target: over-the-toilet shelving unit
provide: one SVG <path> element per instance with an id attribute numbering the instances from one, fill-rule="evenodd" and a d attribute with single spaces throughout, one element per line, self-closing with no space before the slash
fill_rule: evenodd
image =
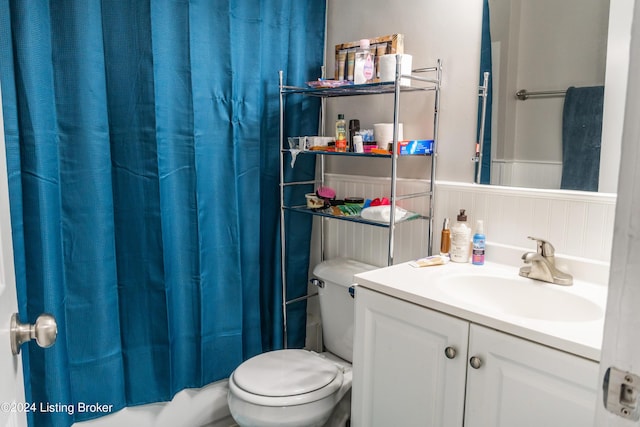
<path id="1" fill-rule="evenodd" d="M 286 235 L 285 216 L 288 211 L 322 217 L 321 228 L 326 220 L 349 221 L 388 229 L 388 237 L 387 264 L 392 265 L 394 260 L 395 228 L 403 222 L 420 219 L 428 221 L 427 244 L 429 256 L 432 252 L 433 231 L 434 191 L 437 153 L 440 92 L 442 77 L 442 63 L 439 59 L 436 66 L 411 70 L 411 75 L 402 75 L 401 70 L 401 56 L 397 54 L 395 81 L 343 86 L 328 88 L 311 88 L 285 85 L 283 81 L 283 71 L 279 72 L 280 98 L 280 201 L 281 263 L 285 348 L 287 344 L 287 305 L 303 300 L 313 295 L 288 300 L 286 296 L 287 282 Z M 393 94 L 393 119 L 394 129 L 393 133 L 392 154 L 379 154 L 306 150 L 297 154 L 319 156 L 320 162 L 319 179 L 311 181 L 302 181 L 286 182 L 284 174 L 286 158 L 291 155 L 292 150 L 288 148 L 287 137 L 284 133 L 285 109 L 285 98 L 294 95 L 317 97 L 322 99 L 322 117 L 325 117 L 325 100 L 330 98 L 356 96 Z M 299 185 L 324 185 L 325 177 L 325 156 L 337 156 L 357 158 L 390 158 L 390 220 L 388 224 L 364 219 L 359 216 L 336 216 L 325 212 L 308 209 L 305 204 L 289 206 L 285 204 L 285 192 L 289 187 Z M 406 92 L 434 92 L 433 126 L 433 137 L 432 154 L 420 155 L 429 161 L 431 169 L 429 182 L 423 192 L 404 194 L 397 194 L 398 150 L 398 134 L 399 112 L 401 94 Z M 407 220 L 395 221 L 395 212 L 398 201 L 418 197 L 428 198 L 428 214 L 415 216 Z M 320 231 L 321 256 L 324 260 L 324 230 Z M 411 85 L 400 85 L 404 79 L 411 79 Z"/>

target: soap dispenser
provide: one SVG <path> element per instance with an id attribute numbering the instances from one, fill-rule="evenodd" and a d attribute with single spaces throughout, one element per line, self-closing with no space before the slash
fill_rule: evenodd
<path id="1" fill-rule="evenodd" d="M 471 229 L 467 224 L 467 217 L 464 209 L 460 209 L 459 215 L 457 217 L 457 221 L 451 228 L 451 238 L 450 257 L 451 261 L 463 263 L 469 262 L 471 241 Z"/>

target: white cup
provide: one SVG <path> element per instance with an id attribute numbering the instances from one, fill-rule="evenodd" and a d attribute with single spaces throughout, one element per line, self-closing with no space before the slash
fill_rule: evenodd
<path id="1" fill-rule="evenodd" d="M 382 56 L 379 58 L 380 78 L 381 81 L 395 81 L 396 65 L 397 59 L 401 60 L 401 75 L 410 75 L 412 67 L 412 56 L 408 54 L 388 54 Z M 411 86 L 411 79 L 407 78 L 401 78 L 400 84 L 404 86 Z M 400 58 L 396 58 L 397 55 Z"/>
<path id="2" fill-rule="evenodd" d="M 389 143 L 393 143 L 393 123 L 378 123 L 374 125 L 374 137 L 376 141 L 377 147 L 382 149 L 387 150 L 389 146 Z M 403 124 L 399 122 L 398 127 L 398 141 L 403 140 Z"/>

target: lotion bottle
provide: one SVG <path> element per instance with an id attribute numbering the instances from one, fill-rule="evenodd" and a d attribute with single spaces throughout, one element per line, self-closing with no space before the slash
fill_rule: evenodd
<path id="1" fill-rule="evenodd" d="M 354 84 L 362 84 L 372 82 L 374 75 L 374 60 L 370 51 L 370 39 L 362 39 L 360 42 L 360 46 L 356 52 L 355 56 L 354 79 Z"/>
<path id="2" fill-rule="evenodd" d="M 473 239 L 472 260 L 472 264 L 477 265 L 483 265 L 485 260 L 485 237 L 483 229 L 483 220 L 477 220 L 476 225 L 476 230 Z"/>
<path id="3" fill-rule="evenodd" d="M 469 262 L 471 244 L 471 229 L 467 224 L 467 217 L 464 209 L 461 209 L 456 222 L 451 229 L 451 238 L 450 257 L 451 261 L 463 263 Z"/>

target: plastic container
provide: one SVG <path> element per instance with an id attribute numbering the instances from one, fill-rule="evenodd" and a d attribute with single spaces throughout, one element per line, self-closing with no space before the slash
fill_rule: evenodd
<path id="1" fill-rule="evenodd" d="M 307 208 L 312 209 L 320 209 L 324 208 L 324 200 L 316 195 L 315 193 L 308 193 L 304 195 L 306 199 Z"/>
<path id="2" fill-rule="evenodd" d="M 456 222 L 451 229 L 451 240 L 450 257 L 451 261 L 463 263 L 469 262 L 471 243 L 471 229 L 467 224 L 467 217 L 464 209 L 461 209 Z"/>
<path id="3" fill-rule="evenodd" d="M 476 230 L 473 239 L 472 260 L 472 264 L 477 265 L 483 265 L 485 260 L 485 242 L 486 238 L 484 234 L 483 227 L 483 220 L 477 220 L 476 225 Z"/>
<path id="4" fill-rule="evenodd" d="M 357 134 L 353 136 L 353 151 L 357 153 L 364 153 L 364 148 L 362 136 L 358 134 Z"/>

